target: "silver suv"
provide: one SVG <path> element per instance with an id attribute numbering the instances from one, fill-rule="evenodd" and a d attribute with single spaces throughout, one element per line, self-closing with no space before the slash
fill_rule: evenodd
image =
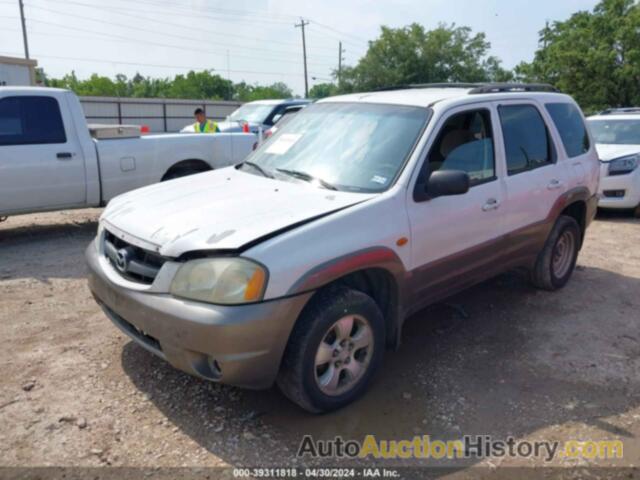
<path id="1" fill-rule="evenodd" d="M 176 367 L 204 379 L 252 388 L 265 388 L 276 382 L 290 399 L 311 412 L 340 408 L 363 393 L 380 365 L 386 348 L 399 346 L 403 321 L 415 311 L 513 267 L 527 267 L 535 286 L 556 291 L 570 280 L 586 229 L 594 216 L 600 167 L 594 146 L 575 101 L 545 85 L 440 85 L 329 98 L 303 109 L 239 165 L 133 191 L 112 201 L 102 215 L 97 238 L 87 249 L 91 289 L 110 319 L 136 342 Z"/>

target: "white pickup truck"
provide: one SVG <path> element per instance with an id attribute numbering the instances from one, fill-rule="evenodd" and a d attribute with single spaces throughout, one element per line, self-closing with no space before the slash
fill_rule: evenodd
<path id="1" fill-rule="evenodd" d="M 255 135 L 242 133 L 140 135 L 139 128 L 109 125 L 92 127 L 87 124 L 79 99 L 72 92 L 61 89 L 30 87 L 0 87 L 0 219 L 7 216 L 42 211 L 102 206 L 115 196 L 134 189 L 161 181 L 239 163 L 253 148 L 257 140 Z"/>

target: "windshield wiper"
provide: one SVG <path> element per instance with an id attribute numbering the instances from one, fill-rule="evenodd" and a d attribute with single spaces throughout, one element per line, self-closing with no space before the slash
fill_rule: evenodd
<path id="1" fill-rule="evenodd" d="M 327 189 L 336 191 L 339 189 L 330 183 L 320 178 L 314 176 L 306 172 L 294 170 L 278 168 L 275 170 L 288 175 L 308 182 L 312 182 L 316 181 L 323 187 Z"/>
<path id="2" fill-rule="evenodd" d="M 253 162 L 249 161 L 245 161 L 240 165 L 247 165 L 254 168 L 256 170 L 260 173 L 265 177 L 270 178 L 275 178 L 272 174 L 268 172 L 259 165 Z"/>

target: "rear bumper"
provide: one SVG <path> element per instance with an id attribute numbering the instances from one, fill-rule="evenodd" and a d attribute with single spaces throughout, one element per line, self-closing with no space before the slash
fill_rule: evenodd
<path id="1" fill-rule="evenodd" d="M 613 209 L 629 209 L 637 207 L 640 203 L 640 168 L 628 174 L 623 175 L 605 176 L 601 176 L 599 190 L 600 198 L 598 206 L 602 208 Z M 614 192 L 621 192 L 616 196 L 609 196 Z"/>
<path id="2" fill-rule="evenodd" d="M 295 321 L 313 293 L 308 293 L 288 298 L 240 306 L 219 306 L 179 299 L 167 294 L 152 293 L 130 290 L 115 284 L 104 274 L 104 265 L 93 242 L 86 250 L 86 257 L 89 268 L 89 286 L 94 296 L 112 322 L 134 341 L 180 370 L 205 379 L 248 388 L 267 388 L 273 383 L 277 375 L 282 355 Z"/>

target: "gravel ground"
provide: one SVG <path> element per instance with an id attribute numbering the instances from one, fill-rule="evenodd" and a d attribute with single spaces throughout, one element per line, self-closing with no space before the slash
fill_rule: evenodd
<path id="1" fill-rule="evenodd" d="M 508 273 L 417 314 L 406 323 L 401 350 L 387 353 L 383 369 L 365 398 L 338 412 L 320 416 L 308 415 L 287 401 L 276 389 L 258 392 L 207 383 L 177 371 L 133 343 L 111 325 L 91 297 L 86 284 L 83 251 L 94 235 L 99 210 L 80 210 L 9 218 L 0 228 L 0 466 L 131 466 L 135 467 L 249 465 L 293 466 L 302 462 L 294 458 L 303 433 L 329 439 L 337 435 L 359 440 L 370 433 L 384 439 L 412 438 L 416 434 L 451 440 L 465 434 L 491 435 L 498 438 L 569 440 L 621 439 L 624 443 L 624 459 L 598 461 L 599 465 L 636 466 L 640 461 L 640 221 L 625 215 L 600 216 L 590 230 L 573 279 L 565 289 L 554 294 L 531 289 L 522 273 Z M 541 465 L 539 459 L 484 460 L 481 465 Z M 552 465 L 586 465 L 585 460 L 556 459 Z M 409 465 L 420 461 L 394 461 L 387 466 Z M 451 475 L 465 477 L 463 468 Z"/>

